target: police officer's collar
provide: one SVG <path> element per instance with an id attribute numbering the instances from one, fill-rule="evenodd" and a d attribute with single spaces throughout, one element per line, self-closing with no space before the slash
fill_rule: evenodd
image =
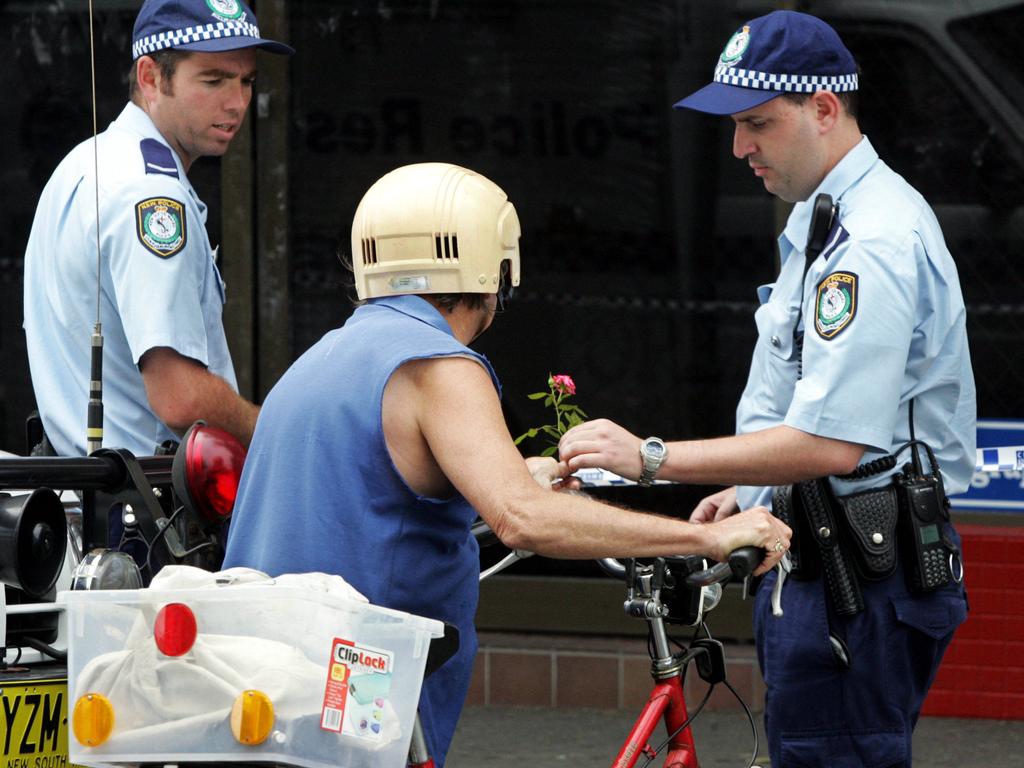
<path id="1" fill-rule="evenodd" d="M 367 305 L 387 307 L 421 321 L 446 333 L 454 338 L 454 333 L 451 327 L 437 308 L 421 296 L 415 295 L 400 295 L 395 296 L 371 298 L 367 301 Z"/>
<path id="2" fill-rule="evenodd" d="M 864 176 L 877 161 L 879 156 L 867 137 L 863 136 L 860 142 L 852 148 L 826 176 L 815 191 L 804 201 L 795 204 L 780 239 L 784 237 L 796 250 L 803 251 L 806 246 L 814 201 L 818 194 L 827 193 L 836 201 L 841 203 L 842 195 L 855 183 Z"/>
<path id="3" fill-rule="evenodd" d="M 154 139 L 167 146 L 170 150 L 178 167 L 179 178 L 187 178 L 181 159 L 156 127 L 149 115 L 141 108 L 133 102 L 129 102 L 114 122 L 116 126 L 146 138 Z"/>

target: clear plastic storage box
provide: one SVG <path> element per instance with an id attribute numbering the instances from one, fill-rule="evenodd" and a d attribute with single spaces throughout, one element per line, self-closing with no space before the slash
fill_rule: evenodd
<path id="1" fill-rule="evenodd" d="M 67 605 L 69 634 L 69 757 L 78 764 L 205 761 L 267 761 L 317 768 L 336 765 L 351 768 L 399 768 L 405 765 L 430 639 L 442 635 L 442 623 L 323 592 L 263 584 L 210 589 L 67 592 L 60 595 Z"/>

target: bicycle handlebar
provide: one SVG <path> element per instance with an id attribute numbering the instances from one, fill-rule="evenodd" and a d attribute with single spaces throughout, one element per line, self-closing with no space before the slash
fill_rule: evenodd
<path id="1" fill-rule="evenodd" d="M 762 562 L 766 554 L 763 548 L 751 546 L 746 546 L 733 551 L 728 557 L 727 561 L 718 563 L 709 568 L 689 575 L 686 580 L 690 586 L 708 586 L 712 584 L 726 582 L 733 576 L 743 579 L 750 575 Z"/>
<path id="2" fill-rule="evenodd" d="M 764 549 L 751 546 L 746 546 L 733 551 L 725 562 L 717 563 L 710 567 L 691 574 L 685 579 L 688 585 L 698 587 L 729 581 L 734 575 L 741 580 L 751 574 L 763 560 L 766 554 Z M 599 567 L 609 576 L 623 581 L 626 577 L 626 566 L 617 558 L 602 558 L 597 560 Z M 677 556 L 662 558 L 668 562 L 681 561 L 694 556 Z"/>
<path id="3" fill-rule="evenodd" d="M 750 575 L 765 558 L 765 549 L 751 546 L 746 546 L 733 551 L 725 562 L 717 563 L 709 568 L 691 574 L 685 579 L 688 585 L 698 587 L 729 581 L 733 576 L 742 579 Z M 480 547 L 486 547 L 499 543 L 498 537 L 485 521 L 479 519 L 471 528 L 472 535 L 476 538 Z M 620 580 L 625 580 L 627 571 L 626 566 L 617 558 L 600 558 L 595 561 L 607 575 Z M 666 562 L 681 561 L 694 556 L 676 556 L 663 558 Z"/>
<path id="4" fill-rule="evenodd" d="M 601 558 L 596 560 L 599 567 L 610 577 L 625 581 L 626 577 L 626 567 L 622 562 L 615 558 Z"/>
<path id="5" fill-rule="evenodd" d="M 488 547 L 500 543 L 499 538 L 485 521 L 481 519 L 476 521 L 471 527 L 471 534 L 477 540 L 478 544 L 481 548 Z"/>

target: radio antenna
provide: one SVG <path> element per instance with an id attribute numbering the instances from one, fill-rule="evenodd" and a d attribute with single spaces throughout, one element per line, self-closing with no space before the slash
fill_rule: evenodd
<path id="1" fill-rule="evenodd" d="M 96 318 L 91 337 L 91 363 L 86 438 L 88 455 L 102 447 L 103 437 L 102 369 L 103 349 L 103 339 L 100 319 L 101 299 L 101 252 L 99 202 L 99 182 L 97 106 L 94 32 L 93 9 L 93 0 L 89 0 L 89 31 L 92 105 L 96 234 Z"/>

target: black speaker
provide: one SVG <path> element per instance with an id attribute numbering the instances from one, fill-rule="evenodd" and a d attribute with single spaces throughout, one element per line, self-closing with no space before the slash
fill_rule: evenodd
<path id="1" fill-rule="evenodd" d="M 0 581 L 22 590 L 34 599 L 42 599 L 53 587 L 63 567 L 67 542 L 67 524 L 63 505 L 56 493 L 48 488 L 37 488 L 30 493 L 14 495 L 7 493 L 0 494 Z"/>

